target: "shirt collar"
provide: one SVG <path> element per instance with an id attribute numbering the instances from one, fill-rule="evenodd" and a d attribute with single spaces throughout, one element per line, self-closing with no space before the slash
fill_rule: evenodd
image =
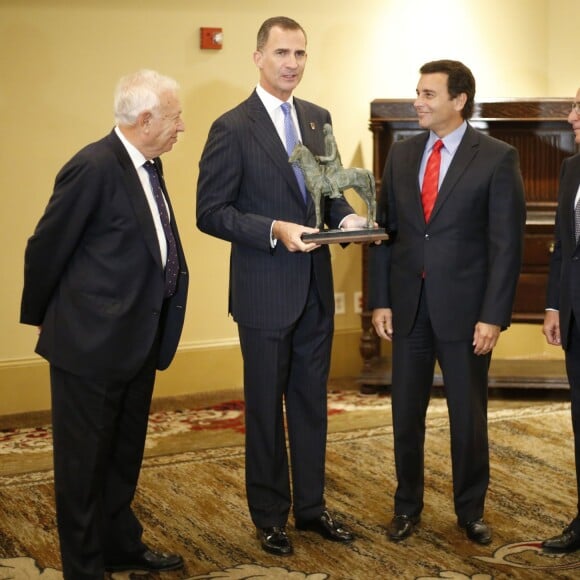
<path id="1" fill-rule="evenodd" d="M 278 108 L 279 108 L 284 101 L 281 100 L 266 91 L 259 83 L 256 88 L 256 92 L 266 109 L 270 115 Z M 287 102 L 290 103 L 291 107 L 294 108 L 292 95 Z"/>
<path id="2" fill-rule="evenodd" d="M 467 123 L 465 119 L 459 127 L 441 139 L 443 141 L 445 149 L 452 155 L 455 153 L 467 129 Z M 435 142 L 440 139 L 433 131 L 431 131 L 427 143 L 427 150 L 431 150 Z"/>
<path id="3" fill-rule="evenodd" d="M 117 125 L 114 130 L 117 135 L 127 151 L 136 169 L 142 167 L 145 162 L 148 161 L 142 153 L 131 143 L 127 139 Z"/>

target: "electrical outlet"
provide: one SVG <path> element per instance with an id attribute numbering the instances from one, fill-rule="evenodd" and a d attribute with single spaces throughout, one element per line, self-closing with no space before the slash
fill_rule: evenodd
<path id="1" fill-rule="evenodd" d="M 335 314 L 345 314 L 345 296 L 344 292 L 334 293 L 335 305 Z"/>
<path id="2" fill-rule="evenodd" d="M 353 296 L 354 308 L 354 312 L 358 314 L 361 314 L 363 310 L 363 304 L 362 291 L 355 291 Z"/>

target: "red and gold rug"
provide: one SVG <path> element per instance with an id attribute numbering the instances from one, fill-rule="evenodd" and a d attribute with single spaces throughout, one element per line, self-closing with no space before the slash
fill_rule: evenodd
<path id="1" fill-rule="evenodd" d="M 425 508 L 418 532 L 402 544 L 389 543 L 384 532 L 391 515 L 395 483 L 389 397 L 363 397 L 354 391 L 329 394 L 330 424 L 327 455 L 327 503 L 356 531 L 357 541 L 347 546 L 330 544 L 311 533 L 297 532 L 290 520 L 288 529 L 295 546 L 295 555 L 284 560 L 264 553 L 255 540 L 244 497 L 243 405 L 236 401 L 204 408 L 154 412 L 151 418 L 146 457 L 134 506 L 145 528 L 145 539 L 152 547 L 182 553 L 187 564 L 184 570 L 162 574 L 168 580 L 251 579 L 291 580 L 446 579 L 467 580 L 566 578 L 580 578 L 580 553 L 557 556 L 542 553 L 540 540 L 559 531 L 576 508 L 569 404 L 563 401 L 529 400 L 491 401 L 489 412 L 492 474 L 485 517 L 495 531 L 493 544 L 485 547 L 471 544 L 457 527 L 452 508 L 448 426 L 444 399 L 434 399 L 429 409 L 426 448 L 426 483 Z M 46 427 L 0 433 L 0 578 L 61 580 L 54 512 L 50 452 L 50 429 Z M 128 579 L 130 574 L 115 574 L 115 580 Z"/>

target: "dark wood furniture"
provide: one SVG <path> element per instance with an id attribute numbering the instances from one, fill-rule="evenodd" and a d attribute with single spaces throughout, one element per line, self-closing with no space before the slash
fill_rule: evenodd
<path id="1" fill-rule="evenodd" d="M 566 120 L 572 106 L 569 99 L 547 99 L 509 99 L 477 102 L 470 122 L 475 127 L 516 147 L 519 151 L 521 168 L 525 184 L 527 213 L 523 266 L 517 289 L 513 314 L 513 322 L 539 323 L 543 318 L 549 258 L 553 242 L 553 232 L 560 167 L 563 159 L 576 152 L 573 133 Z M 412 100 L 378 99 L 371 102 L 370 129 L 373 135 L 373 171 L 379 193 L 382 173 L 389 149 L 393 142 L 412 136 L 422 131 L 418 126 Z M 381 345 L 371 326 L 371 314 L 367 309 L 367 252 L 363 249 L 363 306 L 360 350 L 363 360 L 363 367 L 359 379 L 362 388 L 367 390 L 390 384 L 390 370 L 389 357 L 381 354 Z M 496 382 L 510 386 L 510 371 L 498 369 L 503 363 L 498 361 L 493 364 L 490 373 L 490 386 Z M 544 384 L 541 378 L 527 373 L 526 378 L 514 376 L 512 382 L 536 386 Z M 560 387 L 566 376 L 556 373 L 557 377 L 546 382 L 550 385 Z M 497 381 L 494 373 L 494 364 L 497 371 Z"/>

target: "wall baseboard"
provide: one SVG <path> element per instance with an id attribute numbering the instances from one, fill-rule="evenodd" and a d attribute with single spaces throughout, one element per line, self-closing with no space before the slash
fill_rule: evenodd
<path id="1" fill-rule="evenodd" d="M 170 367 L 166 370 L 158 373 L 154 395 L 154 408 L 164 406 L 163 399 L 171 407 L 176 405 L 183 397 L 187 398 L 195 394 L 201 394 L 206 398 L 214 392 L 219 398 L 225 392 L 231 391 L 242 392 L 243 384 L 243 365 L 239 346 L 235 340 L 208 345 L 185 344 L 180 347 Z M 49 368 L 47 362 L 37 356 L 21 360 L 0 362 L 0 425 L 6 425 L 8 420 L 7 416 L 14 416 L 14 421 L 23 422 L 45 420 L 49 418 L 50 400 Z M 335 332 L 330 374 L 332 378 L 357 376 L 362 366 L 362 360 L 357 349 L 361 330 L 355 329 Z"/>

